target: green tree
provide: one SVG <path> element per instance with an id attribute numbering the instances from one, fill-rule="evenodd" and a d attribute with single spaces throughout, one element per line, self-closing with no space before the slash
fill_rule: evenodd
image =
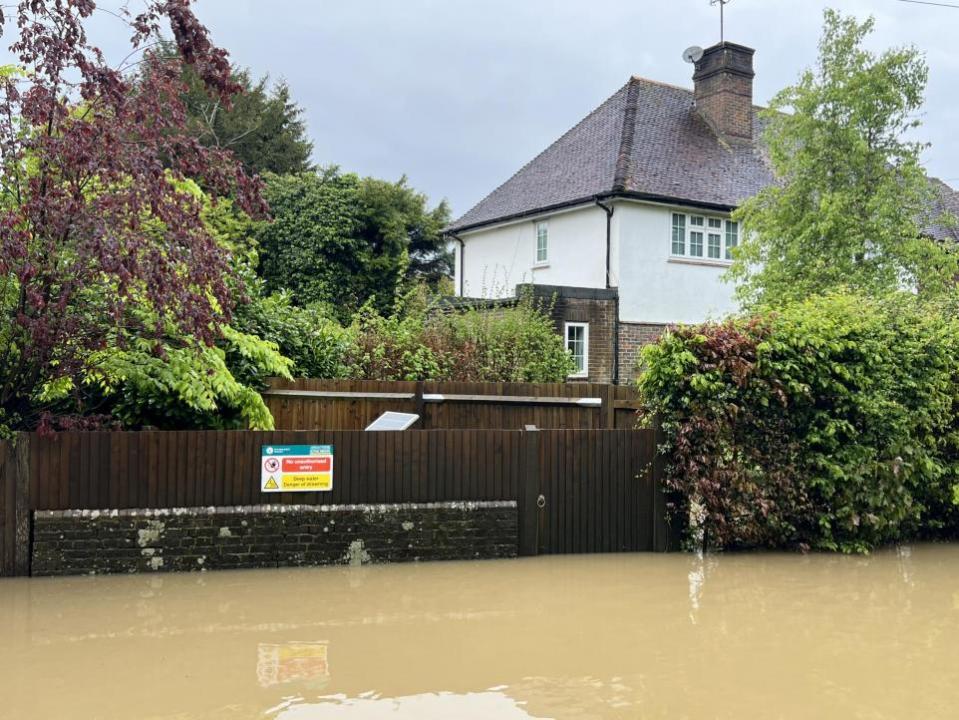
<path id="1" fill-rule="evenodd" d="M 441 232 L 450 220 L 450 209 L 445 200 L 430 211 L 427 197 L 409 186 L 405 175 L 396 183 L 367 177 L 361 182 L 360 203 L 360 235 L 372 248 L 406 247 L 409 261 L 405 278 L 412 281 L 422 281 L 434 288 L 442 278 L 451 276 L 453 271 L 452 258 Z"/>
<path id="2" fill-rule="evenodd" d="M 745 241 L 736 253 L 730 277 L 739 281 L 738 291 L 744 303 L 776 305 L 844 285 L 869 294 L 908 286 L 933 295 L 951 287 L 958 268 L 954 250 L 923 236 L 935 190 L 921 169 L 920 154 L 926 145 L 906 138 L 919 124 L 917 117 L 929 73 L 922 55 L 912 47 L 888 50 L 879 55 L 863 49 L 863 42 L 873 29 L 873 18 L 861 23 L 827 9 L 817 66 L 804 72 L 798 83 L 779 92 L 763 115 L 766 126 L 763 139 L 778 182 L 745 202 L 735 215 L 743 222 Z"/>
<path id="3" fill-rule="evenodd" d="M 186 89 L 183 99 L 188 115 L 189 124 L 204 145 L 230 150 L 249 174 L 305 172 L 312 169 L 311 156 L 314 144 L 308 138 L 302 108 L 292 100 L 289 86 L 282 80 L 271 84 L 268 75 L 254 80 L 249 70 L 232 66 L 230 79 L 241 88 L 228 105 L 209 92 L 192 66 L 182 63 L 182 76 Z M 163 55 L 174 61 L 180 61 L 171 42 L 163 46 Z"/>
<path id="4" fill-rule="evenodd" d="M 326 168 L 319 172 L 293 175 L 267 175 L 264 194 L 271 208 L 272 220 L 261 225 L 256 235 L 260 250 L 259 275 L 264 279 L 266 294 L 288 290 L 294 303 L 301 306 L 317 303 L 327 304 L 336 309 L 337 317 L 345 321 L 353 309 L 360 306 L 368 293 L 365 261 L 368 254 L 357 234 L 359 179 L 356 175 L 342 173 L 336 168 Z"/>
<path id="5" fill-rule="evenodd" d="M 262 224 L 257 233 L 261 255 L 259 271 L 266 284 L 266 293 L 289 291 L 292 302 L 303 307 L 315 303 L 328 306 L 336 317 L 344 322 L 368 300 L 379 313 L 388 314 L 406 285 L 419 280 L 435 283 L 449 272 L 450 261 L 440 232 L 450 217 L 445 202 L 430 210 L 425 196 L 408 186 L 405 178 L 395 183 L 344 173 L 334 166 L 316 172 L 266 177 L 265 196 L 272 210 L 272 222 Z"/>

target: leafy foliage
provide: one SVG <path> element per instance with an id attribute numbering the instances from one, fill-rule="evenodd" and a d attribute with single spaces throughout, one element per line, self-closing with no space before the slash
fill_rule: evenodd
<path id="1" fill-rule="evenodd" d="M 435 287 L 440 280 L 453 274 L 452 254 L 445 245 L 442 230 L 450 222 L 450 210 L 445 200 L 429 211 L 427 197 L 409 186 L 405 176 L 395 183 L 373 178 L 364 178 L 360 185 L 359 204 L 360 219 L 359 236 L 377 253 L 382 254 L 381 248 L 406 248 L 408 258 L 405 279 Z"/>
<path id="2" fill-rule="evenodd" d="M 957 442 L 959 387 L 959 323 L 954 312 L 946 314 L 905 293 L 879 300 L 837 292 L 785 306 L 781 312 L 673 330 L 643 352 L 645 369 L 638 382 L 649 416 L 660 418 L 671 463 L 665 477 L 683 509 L 691 511 L 693 540 L 719 547 L 791 547 L 863 551 L 885 542 L 959 527 L 952 495 L 959 473 Z"/>
<path id="3" fill-rule="evenodd" d="M 283 80 L 271 85 L 268 76 L 253 80 L 248 70 L 232 66 L 230 78 L 240 89 L 227 103 L 215 93 L 211 94 L 202 79 L 190 64 L 182 62 L 175 46 L 168 42 L 162 44 L 159 53 L 164 60 L 180 64 L 185 91 L 182 96 L 187 114 L 189 127 L 204 146 L 231 151 L 249 174 L 309 172 L 312 168 L 311 158 L 313 143 L 308 139 L 302 108 L 293 101 L 288 85 Z"/>
<path id="4" fill-rule="evenodd" d="M 289 376 L 291 362 L 280 354 L 275 345 L 225 326 L 223 330 L 225 347 L 207 346 L 186 337 L 177 344 L 165 343 L 158 347 L 153 341 L 137 339 L 120 347 L 105 349 L 92 354 L 84 381 L 87 390 L 101 395 L 111 414 L 127 428 L 154 427 L 161 429 L 234 429 L 238 428 L 273 429 L 273 418 L 250 377 Z M 236 373 L 237 361 L 227 364 L 227 356 L 238 358 L 247 372 Z"/>
<path id="5" fill-rule="evenodd" d="M 744 203 L 734 216 L 744 224 L 744 241 L 736 253 L 731 278 L 740 281 L 736 291 L 747 304 L 777 305 L 843 286 L 867 293 L 887 292 L 910 286 L 929 296 L 952 290 L 959 266 L 955 250 L 922 235 L 925 225 L 954 222 L 950 217 L 930 218 L 934 188 L 927 179 L 919 162 L 924 145 L 904 138 L 917 124 L 929 71 L 920 53 L 914 48 L 893 49 L 876 56 L 862 45 L 873 29 L 873 19 L 861 23 L 827 9 L 817 68 L 804 72 L 798 83 L 779 92 L 763 115 L 769 159 L 778 181 Z"/>
<path id="6" fill-rule="evenodd" d="M 408 278 L 435 282 L 452 268 L 440 233 L 450 216 L 445 202 L 428 211 L 426 197 L 407 186 L 405 179 L 393 183 L 342 173 L 332 166 L 315 173 L 267 177 L 265 194 L 272 211 L 273 221 L 262 225 L 257 235 L 261 251 L 260 275 L 265 279 L 267 293 L 288 290 L 293 303 L 302 306 L 318 303 L 331 307 L 341 321 L 347 322 L 351 314 L 369 300 L 380 313 L 390 313 L 396 296 L 402 292 Z"/>
<path id="7" fill-rule="evenodd" d="M 256 297 L 251 302 L 238 306 L 235 318 L 235 326 L 250 334 L 275 344 L 282 355 L 292 362 L 290 372 L 296 376 L 315 378 L 336 378 L 345 376 L 344 357 L 349 346 L 349 335 L 323 308 L 313 305 L 303 308 L 293 305 L 288 293 L 283 292 L 272 295 Z M 236 368 L 241 364 L 239 358 L 231 358 L 230 366 Z"/>
<path id="8" fill-rule="evenodd" d="M 530 298 L 523 298 L 514 306 L 489 311 L 472 308 L 437 311 L 429 306 L 424 291 L 409 292 L 397 313 L 385 317 L 378 314 L 368 305 L 360 311 L 350 328 L 351 343 L 345 358 L 348 376 L 359 379 L 398 380 L 440 380 L 506 382 L 562 382 L 574 371 L 574 364 L 560 337 L 556 334 L 546 309 Z"/>
<path id="9" fill-rule="evenodd" d="M 65 3 L 51 0 L 23 0 L 14 10 L 19 36 L 12 46 L 20 71 L 0 73 L 0 416 L 15 429 L 36 426 L 50 388 L 78 387 L 91 359 L 115 342 L 136 341 L 136 346 L 118 348 L 122 352 L 151 352 L 161 357 L 170 330 L 208 349 L 224 336 L 220 326 L 229 319 L 232 295 L 227 279 L 228 254 L 203 223 L 203 198 L 183 189 L 187 178 L 200 178 L 211 194 L 234 196 L 242 210 L 255 215 L 265 210 L 256 187 L 224 151 L 199 145 L 188 128 L 179 73 L 148 53 L 144 63 L 151 70 L 134 79 L 125 67 L 113 68 L 87 40 L 83 23 L 95 9 L 92 2 Z M 139 15 L 129 16 L 134 54 L 142 52 L 164 19 L 170 25 L 179 54 L 211 92 L 224 99 L 234 92 L 225 52 L 213 46 L 185 0 L 149 0 Z M 146 312 L 128 312 L 129 307 L 145 308 Z"/>
<path id="10" fill-rule="evenodd" d="M 327 303 L 339 309 L 341 319 L 348 317 L 351 308 L 358 307 L 364 294 L 364 248 L 356 236 L 358 177 L 330 168 L 321 172 L 284 176 L 270 176 L 266 178 L 265 196 L 271 208 L 272 221 L 261 226 L 257 233 L 260 255 L 259 275 L 264 279 L 266 293 L 288 291 L 293 302 L 302 306 L 315 303 Z"/>

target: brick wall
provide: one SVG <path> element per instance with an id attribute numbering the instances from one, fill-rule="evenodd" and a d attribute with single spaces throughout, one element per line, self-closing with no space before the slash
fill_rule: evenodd
<path id="1" fill-rule="evenodd" d="M 492 502 L 330 506 L 256 506 L 151 510 L 69 511 L 39 511 L 34 514 L 32 562 L 33 575 L 61 575 L 223 569 L 506 557 L 517 555 L 517 513 L 516 502 Z"/>
<path id="2" fill-rule="evenodd" d="M 751 141 L 753 129 L 753 49 L 732 43 L 722 43 L 706 49 L 702 57 L 696 64 L 693 78 L 696 107 L 718 134 L 727 140 Z"/>
<path id="3" fill-rule="evenodd" d="M 657 341 L 667 326 L 662 324 L 636 323 L 619 323 L 619 384 L 630 384 L 637 376 L 637 365 L 640 350 L 646 345 Z"/>
<path id="4" fill-rule="evenodd" d="M 613 359 L 617 312 L 617 291 L 613 289 L 600 289 L 542 285 L 531 285 L 517 287 L 517 296 L 531 289 L 539 300 L 552 303 L 552 316 L 557 332 L 563 335 L 565 322 L 581 322 L 589 324 L 588 377 L 580 380 L 598 383 L 609 383 L 613 381 L 614 366 Z"/>
<path id="5" fill-rule="evenodd" d="M 551 308 L 551 315 L 557 334 L 564 335 L 564 322 L 583 322 L 589 324 L 589 376 L 578 380 L 600 383 L 612 383 L 617 373 L 619 384 L 630 384 L 636 377 L 639 352 L 643 346 L 657 341 L 667 326 L 663 324 L 627 322 L 617 323 L 618 305 L 618 290 L 545 285 L 519 285 L 516 289 L 517 298 L 529 292 L 540 302 Z M 618 373 L 614 366 L 615 342 L 617 334 L 619 339 L 618 356 Z"/>

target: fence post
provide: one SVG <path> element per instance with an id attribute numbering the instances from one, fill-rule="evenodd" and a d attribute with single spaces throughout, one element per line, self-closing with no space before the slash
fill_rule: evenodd
<path id="1" fill-rule="evenodd" d="M 14 489 L 14 557 L 13 576 L 30 576 L 31 515 L 30 490 L 30 463 L 31 437 L 30 433 L 20 433 L 16 436 L 11 466 Z"/>
<path id="2" fill-rule="evenodd" d="M 425 389 L 425 382 L 421 380 L 416 383 L 414 403 L 415 403 L 415 413 L 419 415 L 419 429 L 423 430 L 427 429 L 428 425 L 426 413 L 426 404 L 424 399 Z"/>
<path id="3" fill-rule="evenodd" d="M 605 429 L 615 429 L 615 401 L 616 397 L 615 390 L 615 386 L 608 384 L 603 388 L 602 399 L 600 428 Z"/>
<path id="4" fill-rule="evenodd" d="M 539 509 L 537 503 L 539 495 L 541 470 L 540 465 L 540 435 L 536 426 L 527 425 L 521 434 L 522 470 L 518 503 L 519 539 L 518 556 L 534 556 L 538 554 L 538 524 Z"/>

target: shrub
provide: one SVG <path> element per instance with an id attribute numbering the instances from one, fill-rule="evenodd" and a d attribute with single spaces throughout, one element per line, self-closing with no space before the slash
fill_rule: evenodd
<path id="1" fill-rule="evenodd" d="M 691 511 L 690 540 L 720 547 L 790 547 L 859 551 L 902 538 L 955 529 L 956 513 L 951 498 L 957 475 L 956 426 L 959 325 L 952 313 L 923 306 L 914 296 L 903 293 L 880 301 L 838 292 L 791 305 L 779 312 L 692 327 L 675 328 L 643 352 L 644 371 L 638 382 L 648 418 L 660 416 L 669 461 L 665 480 L 683 511 Z"/>
<path id="2" fill-rule="evenodd" d="M 516 305 L 492 310 L 466 309 L 449 309 L 441 311 L 431 306 L 420 291 L 414 291 L 407 296 L 393 315 L 386 317 L 377 314 L 369 304 L 358 313 L 350 329 L 351 343 L 346 360 L 349 377 L 364 379 L 395 380 L 437 380 L 511 382 L 561 382 L 573 372 L 573 362 L 546 311 L 531 298 L 523 298 Z"/>
<path id="3" fill-rule="evenodd" d="M 242 331 L 276 344 L 281 354 L 292 361 L 291 373 L 295 376 L 317 378 L 340 378 L 345 372 L 343 362 L 350 338 L 342 327 L 332 319 L 324 308 L 316 305 L 301 307 L 293 305 L 289 293 L 284 292 L 262 297 L 255 297 L 248 303 L 239 305 L 235 312 L 234 325 Z M 242 358 L 231 354 L 229 358 L 231 367 L 238 368 L 244 365 Z M 253 379 L 244 374 L 245 379 Z"/>

